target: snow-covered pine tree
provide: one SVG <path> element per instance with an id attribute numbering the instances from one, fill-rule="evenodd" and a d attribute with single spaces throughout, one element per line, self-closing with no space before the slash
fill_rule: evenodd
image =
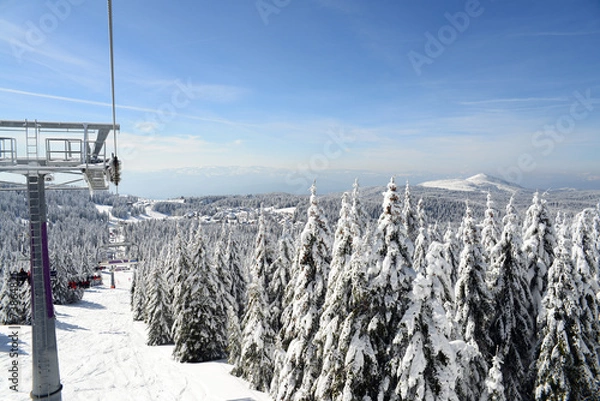
<path id="1" fill-rule="evenodd" d="M 577 214 L 575 217 L 572 230 L 573 236 L 573 244 L 572 255 L 576 268 L 582 276 L 582 280 L 584 280 L 584 285 L 588 286 L 596 295 L 600 290 L 599 284 L 596 278 L 598 277 L 600 258 L 596 244 L 594 225 L 595 209 L 588 208 Z"/>
<path id="2" fill-rule="evenodd" d="M 412 196 L 411 194 L 408 179 L 405 188 L 404 197 L 404 201 L 402 207 L 402 220 L 405 227 L 406 236 L 410 240 L 411 246 L 415 243 L 417 237 L 419 233 L 419 218 L 413 204 Z M 411 258 L 414 251 L 415 250 L 411 247 L 410 252 Z"/>
<path id="3" fill-rule="evenodd" d="M 460 261 L 460 257 L 461 247 L 458 242 L 456 233 L 449 224 L 443 236 L 444 250 L 444 256 L 451 268 L 451 282 L 454 288 L 458 279 L 458 273 Z"/>
<path id="4" fill-rule="evenodd" d="M 11 278 L 10 269 L 8 265 L 2 265 L 2 285 L 0 288 L 0 325 L 8 325 L 13 324 L 13 322 L 17 320 L 11 304 Z M 0 256 L 5 256 L 4 254 Z"/>
<path id="5" fill-rule="evenodd" d="M 251 280 L 248 290 L 248 305 L 242 325 L 243 329 L 240 346 L 241 350 L 240 357 L 232 373 L 245 379 L 256 389 L 263 391 L 269 391 L 272 378 L 274 362 L 273 360 L 276 334 L 271 327 L 268 314 L 269 308 L 266 287 L 269 280 L 268 273 L 273 261 L 273 256 L 266 233 L 264 215 L 261 210 L 258 232 L 255 243 L 255 250 L 252 264 L 250 269 L 251 275 Z"/>
<path id="6" fill-rule="evenodd" d="M 485 380 L 487 373 L 487 361 L 491 361 L 494 350 L 488 329 L 490 323 L 489 318 L 493 315 L 494 309 L 491 295 L 486 282 L 487 265 L 484 260 L 479 230 L 473 217 L 471 209 L 468 205 L 462 224 L 462 235 L 463 249 L 460 255 L 459 275 L 455 288 L 456 321 L 459 338 L 465 341 L 467 345 L 473 348 L 470 352 L 466 352 L 461 359 L 462 367 L 464 374 L 459 379 L 458 393 L 462 401 L 479 401 L 485 386 Z"/>
<path id="7" fill-rule="evenodd" d="M 360 190 L 358 179 L 355 179 L 353 186 L 352 197 L 351 195 L 352 200 L 351 213 L 352 217 L 351 222 L 353 226 L 352 231 L 356 237 L 362 240 L 368 225 L 369 218 L 362 205 Z"/>
<path id="8" fill-rule="evenodd" d="M 430 241 L 428 229 L 428 222 L 424 207 L 424 203 L 422 198 L 420 198 L 417 204 L 416 212 L 418 223 L 418 234 L 415 240 L 414 245 L 413 268 L 417 273 L 425 267 L 425 260 Z"/>
<path id="9" fill-rule="evenodd" d="M 317 331 L 327 288 L 327 280 L 331 255 L 331 234 L 328 224 L 318 203 L 316 192 L 316 187 L 313 183 L 311 189 L 310 206 L 308 210 L 308 220 L 300 237 L 293 268 L 293 274 L 297 275 L 293 285 L 293 302 L 286 308 L 291 308 L 290 313 L 283 316 L 290 316 L 290 321 L 284 321 L 282 332 L 282 344 L 285 355 L 282 366 L 272 389 L 275 398 L 280 401 L 291 400 L 304 400 L 313 398 L 313 386 L 321 370 L 321 361 L 316 359 L 316 347 L 313 342 Z"/>
<path id="10" fill-rule="evenodd" d="M 162 265 L 154 261 L 150 266 L 149 278 L 147 282 L 146 294 L 147 298 L 146 307 L 146 315 L 148 318 L 148 323 L 147 344 L 151 346 L 170 344 L 174 343 L 171 330 L 173 325 L 173 316 L 172 301 L 169 294 Z"/>
<path id="11" fill-rule="evenodd" d="M 480 233 L 472 214 L 471 208 L 467 206 L 466 212 L 463 222 L 462 238 L 463 248 L 460 254 L 459 273 L 455 288 L 456 322 L 459 328 L 460 337 L 467 342 L 474 342 L 487 360 L 491 361 L 494 352 L 493 345 L 488 333 L 489 319 L 494 309 L 492 297 L 486 282 L 486 275 L 488 267 L 484 260 L 482 245 L 480 241 Z"/>
<path id="12" fill-rule="evenodd" d="M 241 324 L 238 317 L 236 312 L 234 311 L 232 307 L 229 307 L 227 311 L 227 322 L 228 346 L 227 348 L 228 354 L 227 358 L 229 363 L 234 366 L 234 370 L 240 359 L 241 353 L 241 347 L 242 337 Z M 233 370 L 232 369 L 232 374 L 235 374 Z"/>
<path id="13" fill-rule="evenodd" d="M 499 356 L 503 361 L 502 370 L 506 399 L 513 401 L 529 400 L 531 396 L 531 376 L 530 367 L 533 357 L 532 353 L 535 335 L 533 331 L 532 302 L 522 254 L 522 247 L 521 232 L 518 215 L 511 198 L 506 208 L 506 214 L 503 220 L 503 231 L 499 242 L 492 252 L 491 276 L 493 280 L 490 284 L 495 310 L 490 327 L 490 336 Z"/>
<path id="14" fill-rule="evenodd" d="M 384 194 L 383 211 L 379 218 L 373 240 L 373 246 L 369 263 L 368 274 L 370 296 L 370 303 L 368 307 L 368 319 L 362 320 L 369 325 L 366 329 L 360 327 L 359 332 L 365 332 L 370 336 L 369 341 L 377 358 L 379 390 L 377 394 L 368 394 L 373 399 L 392 397 L 396 386 L 395 379 L 396 368 L 389 363 L 403 354 L 392 343 L 400 321 L 408 308 L 409 300 L 409 295 L 415 275 L 412 265 L 412 243 L 406 235 L 406 229 L 403 221 L 396 184 L 393 177 L 388 184 L 387 190 Z M 375 383 L 366 383 L 366 388 L 373 388 Z"/>
<path id="15" fill-rule="evenodd" d="M 541 198 L 537 191 L 532 199 L 532 205 L 528 208 L 523 226 L 523 251 L 525 258 L 525 266 L 529 283 L 533 304 L 533 315 L 536 321 L 541 309 L 541 302 L 546 290 L 547 274 L 548 268 L 552 265 L 554 258 L 554 250 L 556 243 L 554 228 L 547 208 L 545 199 Z"/>
<path id="16" fill-rule="evenodd" d="M 176 289 L 176 313 L 173 332 L 175 345 L 173 353 L 175 359 L 181 362 L 200 362 L 224 358 L 227 345 L 225 306 L 219 288 L 215 271 L 209 260 L 203 239 L 202 227 L 198 227 L 192 247 L 192 259 L 189 263 L 183 253 L 180 257 L 180 264 L 176 278 L 178 285 Z"/>
<path id="17" fill-rule="evenodd" d="M 176 288 L 175 309 L 175 317 L 172 331 L 175 348 L 174 346 L 173 357 L 180 362 L 199 362 L 205 360 L 205 356 L 202 352 L 202 344 L 206 339 L 202 332 L 201 324 L 198 320 L 200 306 L 199 301 L 196 297 L 200 285 L 199 280 L 199 273 L 196 267 L 189 263 L 185 272 L 185 276 L 180 279 L 176 276 L 178 283 Z M 186 256 L 178 258 L 181 264 L 188 262 Z"/>
<path id="18" fill-rule="evenodd" d="M 488 372 L 487 377 L 485 381 L 486 387 L 484 394 L 482 396 L 480 401 L 507 401 L 507 398 L 505 396 L 505 390 L 503 382 L 502 361 L 498 355 L 495 355 L 492 360 L 492 364 Z"/>
<path id="19" fill-rule="evenodd" d="M 75 303 L 82 299 L 84 291 L 84 289 L 79 287 L 73 288 L 70 284 L 79 282 L 81 278 L 79 273 L 76 268 L 73 259 L 73 251 L 69 248 L 68 250 L 64 250 L 59 253 L 56 250 L 53 254 L 52 263 L 52 268 L 56 271 L 56 275 L 52 280 L 53 303 L 62 305 Z"/>
<path id="20" fill-rule="evenodd" d="M 266 294 L 266 285 L 271 279 L 270 275 L 271 267 L 274 262 L 274 252 L 271 246 L 271 242 L 266 229 L 264 212 L 261 210 L 258 222 L 258 230 L 255 242 L 253 259 L 250 268 L 251 279 L 254 280 L 256 278 L 263 281 L 262 286 Z"/>
<path id="21" fill-rule="evenodd" d="M 137 267 L 134 273 L 133 281 L 132 300 L 131 302 L 132 306 L 133 321 L 146 321 L 146 282 L 144 274 L 146 273 L 146 261 L 142 261 Z"/>
<path id="22" fill-rule="evenodd" d="M 251 270 L 251 280 L 248 290 L 248 306 L 244 317 L 240 357 L 232 373 L 247 380 L 253 388 L 262 391 L 269 391 L 273 375 L 275 338 L 276 334 L 271 329 L 268 318 L 268 306 L 265 289 L 266 283 L 264 236 L 261 240 L 259 231 L 259 235 L 253 268 Z"/>
<path id="23" fill-rule="evenodd" d="M 300 246 L 301 234 L 293 242 L 290 235 L 289 243 L 282 238 L 279 243 L 280 249 L 279 255 L 271 269 L 274 278 L 272 283 L 269 283 L 269 299 L 272 299 L 271 303 L 272 313 L 271 320 L 273 327 L 280 327 L 276 339 L 276 345 L 274 353 L 274 364 L 275 368 L 270 393 L 276 397 L 279 380 L 279 375 L 282 371 L 287 349 L 291 340 L 290 337 L 285 335 L 292 322 L 293 306 L 296 287 L 296 280 L 298 280 L 299 272 L 295 270 L 298 265 L 296 261 Z M 284 232 L 292 232 L 291 223 L 284 225 Z M 290 255 L 290 263 L 286 263 L 287 255 L 288 250 L 293 250 L 293 254 Z"/>
<path id="24" fill-rule="evenodd" d="M 269 313 L 270 325 L 274 333 L 279 333 L 282 327 L 282 314 L 284 307 L 283 305 L 286 288 L 290 280 L 290 272 L 295 252 L 292 237 L 292 227 L 290 222 L 285 220 L 281 237 L 278 242 L 278 249 L 277 256 L 269 270 L 271 271 L 271 278 L 267 285 L 267 299 L 269 303 Z"/>
<path id="25" fill-rule="evenodd" d="M 135 272 L 134 270 L 133 276 L 131 280 L 131 286 L 129 292 L 130 292 L 129 296 L 130 308 L 133 314 L 134 308 L 134 303 L 136 287 L 135 276 Z"/>
<path id="26" fill-rule="evenodd" d="M 340 371 L 331 378 L 331 401 L 363 400 L 375 400 L 380 388 L 380 379 L 379 375 L 380 369 L 369 329 L 370 313 L 369 307 L 370 303 L 370 292 L 367 277 L 367 264 L 371 243 L 368 231 L 361 245 L 353 254 L 350 264 L 351 268 L 350 273 L 352 284 L 352 291 L 348 306 L 349 313 L 342 323 L 338 342 L 337 351 L 342 357 Z M 341 388 L 341 393 L 337 390 Z"/>
<path id="27" fill-rule="evenodd" d="M 53 298 L 53 303 L 56 305 L 62 305 L 67 304 L 67 291 L 70 291 L 69 284 L 69 280 L 65 271 L 63 263 L 60 261 L 58 252 L 53 252 L 50 257 L 51 263 L 51 268 L 55 273 L 54 277 L 51 277 L 52 290 Z"/>
<path id="28" fill-rule="evenodd" d="M 32 314 L 31 299 L 32 297 L 30 280 L 26 280 L 20 285 L 18 293 L 20 301 L 17 305 L 17 312 L 20 317 L 20 324 L 31 325 L 32 319 Z"/>
<path id="29" fill-rule="evenodd" d="M 172 254 L 173 260 L 172 270 L 173 270 L 172 282 L 173 300 L 173 311 L 175 317 L 183 312 L 184 307 L 181 296 L 185 287 L 185 283 L 192 270 L 191 262 L 187 242 L 184 238 L 183 227 L 178 224 L 176 234 L 174 250 Z M 175 333 L 174 328 L 172 330 L 173 336 Z M 135 286 L 135 278 L 133 283 Z"/>
<path id="30" fill-rule="evenodd" d="M 485 262 L 489 265 L 491 262 L 490 257 L 493 249 L 498 242 L 501 235 L 501 227 L 498 219 L 499 213 L 495 208 L 490 191 L 487 195 L 485 215 L 482 225 L 481 232 L 481 236 L 482 254 Z"/>
<path id="31" fill-rule="evenodd" d="M 356 232 L 359 226 L 349 199 L 349 193 L 344 193 L 342 197 L 342 203 L 336 228 L 333 246 L 333 254 L 328 281 L 328 286 L 321 316 L 319 329 L 315 337 L 317 345 L 317 358 L 323 360 L 323 366 L 316 384 L 315 398 L 324 401 L 331 400 L 340 396 L 343 389 L 343 382 L 337 380 L 336 387 L 332 385 L 336 377 L 344 374 L 343 360 L 345 356 L 341 354 L 338 346 L 341 327 L 344 319 L 349 313 L 349 306 L 352 293 L 351 258 L 360 242 L 360 232 Z"/>
<path id="32" fill-rule="evenodd" d="M 167 297 L 171 302 L 171 308 L 173 312 L 173 302 L 175 298 L 174 291 L 175 283 L 176 261 L 174 255 L 174 246 L 166 246 L 161 253 L 160 258 L 161 262 L 164 267 L 164 272 L 163 272 L 165 288 L 167 292 Z"/>
<path id="33" fill-rule="evenodd" d="M 560 232 L 563 226 L 566 222 L 566 220 L 564 215 L 560 210 L 558 211 L 557 212 L 554 221 L 555 230 L 557 233 Z"/>
<path id="34" fill-rule="evenodd" d="M 3 283 L 0 292 L 0 324 L 5 325 L 27 325 L 31 323 L 31 300 L 30 285 L 27 281 L 21 282 L 14 276 L 19 272 L 11 270 L 10 266 L 5 265 L 3 269 Z"/>
<path id="35" fill-rule="evenodd" d="M 221 231 L 215 246 L 214 247 L 212 262 L 214 270 L 218 278 L 217 282 L 221 296 L 225 303 L 225 311 L 229 307 L 233 307 L 237 314 L 239 308 L 232 292 L 233 286 L 232 276 L 229 264 L 229 256 L 227 246 L 228 244 L 229 232 L 227 224 L 224 222 L 221 226 Z"/>
<path id="36" fill-rule="evenodd" d="M 578 291 L 580 312 L 579 319 L 581 330 L 581 339 L 587 352 L 592 356 L 588 357 L 588 369 L 594 373 L 600 383 L 600 369 L 597 364 L 593 364 L 589 361 L 600 361 L 600 305 L 597 297 L 599 284 L 597 280 L 597 257 L 592 232 L 593 210 L 587 209 L 578 214 L 575 218 L 572 233 L 573 237 L 571 254 L 577 279 L 576 283 Z"/>
<path id="37" fill-rule="evenodd" d="M 68 256 L 67 273 L 69 277 L 69 280 L 78 283 L 77 288 L 72 289 L 67 292 L 68 296 L 67 303 L 71 304 L 79 302 L 83 297 L 85 290 L 82 286 L 78 285 L 87 278 L 87 275 L 83 273 L 83 264 L 79 262 L 78 263 L 74 257 L 74 255 L 80 254 L 81 256 L 82 252 L 78 246 L 69 252 Z"/>
<path id="38" fill-rule="evenodd" d="M 90 286 L 91 284 L 90 278 L 94 275 L 96 264 L 90 256 L 96 254 L 95 250 L 93 250 L 87 244 L 81 247 L 81 251 L 76 251 L 78 256 L 78 260 L 77 264 L 80 268 L 79 272 L 81 280 L 86 281 L 90 281 Z M 81 295 L 82 299 L 85 292 L 85 288 L 81 288 L 84 290 Z"/>
<path id="39" fill-rule="evenodd" d="M 428 232 L 429 237 L 431 242 L 435 241 L 437 242 L 444 243 L 443 234 L 441 231 L 440 225 L 438 221 L 434 221 L 434 223 L 429 225 Z"/>
<path id="40" fill-rule="evenodd" d="M 458 373 L 455 350 L 451 344 L 452 322 L 448 317 L 442 301 L 451 297 L 447 264 L 443 257 L 443 245 L 434 241 L 429 248 L 424 269 L 417 274 L 410 295 L 410 305 L 402 319 L 394 343 L 401 345 L 405 352 L 398 367 L 396 394 L 404 401 L 457 401 L 456 384 Z"/>
<path id="41" fill-rule="evenodd" d="M 237 314 L 239 319 L 241 319 L 245 313 L 245 308 L 247 304 L 247 273 L 241 261 L 242 252 L 239 244 L 235 237 L 233 232 L 230 230 L 228 234 L 226 253 L 227 257 L 225 258 L 231 277 L 231 289 L 230 291 L 237 306 Z"/>
<path id="42" fill-rule="evenodd" d="M 445 258 L 445 246 L 441 242 L 433 241 L 430 245 L 427 252 L 425 266 L 432 265 L 431 269 L 435 268 L 437 284 L 436 293 L 450 323 L 453 328 L 453 334 L 456 330 L 454 328 L 454 318 L 456 313 L 455 306 L 455 288 L 452 284 L 451 278 L 452 268 Z"/>
<path id="43" fill-rule="evenodd" d="M 564 229 L 560 237 L 556 257 L 548 272 L 548 288 L 542 302 L 544 308 L 540 315 L 541 343 L 536 365 L 535 401 L 567 401 L 600 399 L 600 385 L 598 381 L 600 370 L 597 353 L 587 347 L 580 321 L 582 311 L 579 304 L 579 289 L 580 277 L 571 259 L 571 244 L 567 233 Z"/>

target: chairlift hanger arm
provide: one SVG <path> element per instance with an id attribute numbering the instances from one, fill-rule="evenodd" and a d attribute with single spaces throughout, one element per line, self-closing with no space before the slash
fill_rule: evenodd
<path id="1" fill-rule="evenodd" d="M 100 153 L 103 146 L 110 131 L 111 130 L 106 128 L 102 128 L 98 130 L 98 131 L 93 152 L 92 153 L 92 158 L 97 158 Z"/>

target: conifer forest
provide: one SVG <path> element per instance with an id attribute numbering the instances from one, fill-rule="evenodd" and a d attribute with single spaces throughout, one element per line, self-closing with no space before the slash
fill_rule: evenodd
<path id="1" fill-rule="evenodd" d="M 314 183 L 308 196 L 281 194 L 193 198 L 149 204 L 135 197 L 58 191 L 48 193 L 48 214 L 54 303 L 75 303 L 85 296 L 85 284 L 94 279 L 99 250 L 108 240 L 108 226 L 121 219 L 128 240 L 135 244 L 138 262 L 131 291 L 131 318 L 146 323 L 148 346 L 174 345 L 172 357 L 183 364 L 226 359 L 233 367 L 232 373 L 279 401 L 380 401 L 387 400 L 410 401 L 591 401 L 600 399 L 600 214 L 597 193 L 508 192 L 466 193 L 399 185 L 392 178 L 386 187 L 360 188 L 358 181 L 344 194 L 319 195 Z M 0 324 L 30 324 L 28 277 L 18 274 L 29 269 L 28 254 L 26 194 L 15 191 L 0 192 Z M 6 301 L 17 276 L 20 305 Z M 134 219 L 150 209 L 164 218 Z M 110 205 L 110 215 L 101 208 Z"/>

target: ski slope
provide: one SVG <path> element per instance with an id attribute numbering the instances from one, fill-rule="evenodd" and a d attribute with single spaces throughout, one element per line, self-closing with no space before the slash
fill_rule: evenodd
<path id="1" fill-rule="evenodd" d="M 150 347 L 145 345 L 145 323 L 132 321 L 129 305 L 131 272 L 115 272 L 116 289 L 110 289 L 106 285 L 110 281 L 105 277 L 105 285 L 86 290 L 83 300 L 75 305 L 56 306 L 59 361 L 64 401 L 149 400 L 177 400 L 192 401 L 197 400 L 266 401 L 270 399 L 265 393 L 250 390 L 247 382 L 230 375 L 231 366 L 223 361 L 194 364 L 180 364 L 171 358 L 172 346 Z M 14 330 L 6 326 L 0 326 L 0 400 L 28 400 L 31 389 L 31 331 L 29 326 L 22 326 L 18 329 L 19 345 L 18 357 L 10 357 L 11 341 L 9 337 Z M 18 360 L 18 392 L 10 390 L 9 371 L 14 359 Z"/>

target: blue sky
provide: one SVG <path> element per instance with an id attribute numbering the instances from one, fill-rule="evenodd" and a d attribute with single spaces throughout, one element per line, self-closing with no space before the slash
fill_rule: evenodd
<path id="1" fill-rule="evenodd" d="M 114 19 L 117 119 L 121 126 L 119 153 L 124 161 L 125 179 L 168 169 L 219 167 L 259 167 L 286 171 L 288 184 L 349 170 L 364 174 L 445 177 L 466 176 L 483 172 L 526 185 L 571 185 L 600 189 L 600 3 L 596 0 L 551 1 L 303 0 L 200 0 L 192 1 L 114 0 Z M 0 119 L 111 122 L 106 2 L 87 0 L 56 0 L 33 2 L 6 0 L 0 2 Z M 123 186 L 136 190 L 135 181 Z"/>

